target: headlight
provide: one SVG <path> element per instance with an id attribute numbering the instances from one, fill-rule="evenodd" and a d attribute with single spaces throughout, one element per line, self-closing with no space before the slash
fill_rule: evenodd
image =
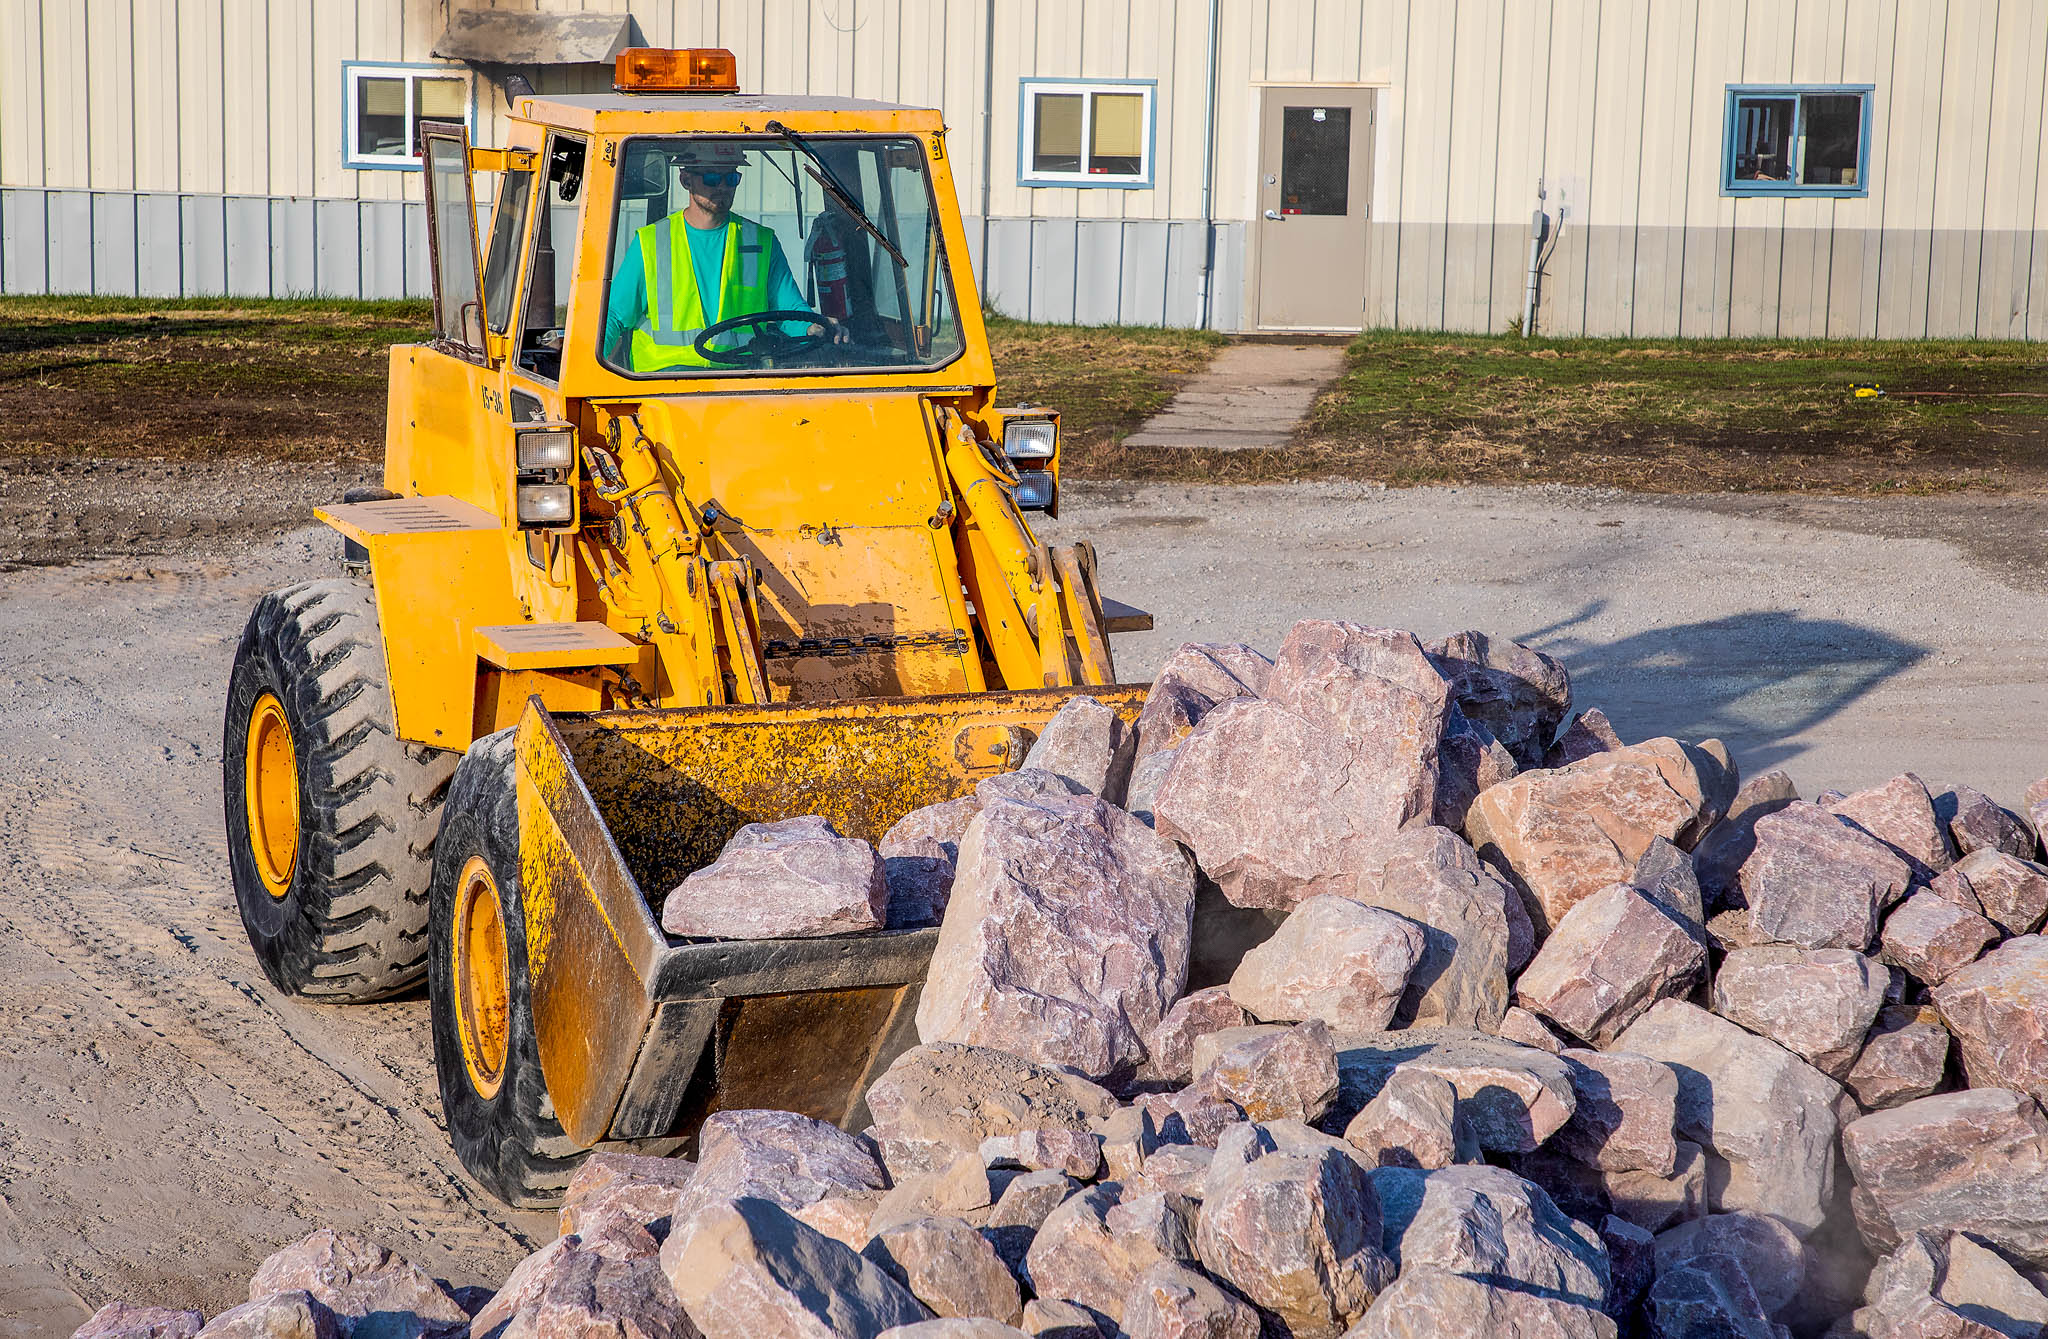
<path id="1" fill-rule="evenodd" d="M 566 427 L 520 428 L 515 434 L 517 468 L 521 471 L 560 470 L 571 468 L 575 455 L 574 429 Z"/>
<path id="2" fill-rule="evenodd" d="M 1054 423 L 1047 419 L 1010 419 L 1004 423 L 1003 446 L 1004 454 L 1014 460 L 1049 460 L 1056 454 L 1056 432 Z"/>
<path id="3" fill-rule="evenodd" d="M 1056 486 L 1052 475 L 1046 471 L 1021 471 L 1015 490 L 1015 496 L 1019 507 L 1026 510 L 1048 510 L 1052 504 Z"/>
<path id="4" fill-rule="evenodd" d="M 573 523 L 575 514 L 574 490 L 567 484 L 521 484 L 517 490 L 517 515 L 520 526 L 540 528 L 563 527 Z"/>

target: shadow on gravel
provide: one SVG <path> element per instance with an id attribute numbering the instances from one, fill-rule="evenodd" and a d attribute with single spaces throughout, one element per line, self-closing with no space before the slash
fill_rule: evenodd
<path id="1" fill-rule="evenodd" d="M 1596 599 L 1570 617 L 1517 638 L 1562 658 L 1570 673 L 1575 703 L 1604 710 L 1625 740 L 1667 735 L 1694 740 L 1718 736 L 1738 751 L 1746 775 L 1765 770 L 1803 751 L 1798 737 L 1932 653 L 1930 648 L 1860 625 L 1836 619 L 1805 617 L 1791 610 L 1766 610 L 1648 630 L 1605 644 L 1573 634 L 1603 611 L 1607 601 Z"/>

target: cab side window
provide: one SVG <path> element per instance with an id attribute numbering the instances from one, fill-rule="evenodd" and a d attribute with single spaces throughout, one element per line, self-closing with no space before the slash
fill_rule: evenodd
<path id="1" fill-rule="evenodd" d="M 547 381 L 559 380 L 561 353 L 567 323 L 573 267 L 580 233 L 586 146 L 581 138 L 557 134 L 550 137 L 547 151 L 545 189 L 539 213 L 518 362 L 523 369 Z"/>

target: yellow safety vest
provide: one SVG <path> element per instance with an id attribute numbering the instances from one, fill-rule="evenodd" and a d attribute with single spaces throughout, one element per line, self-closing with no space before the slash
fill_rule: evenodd
<path id="1" fill-rule="evenodd" d="M 638 373 L 678 366 L 718 366 L 697 353 L 693 344 L 710 324 L 699 288 L 681 211 L 639 229 L 635 238 L 641 254 L 647 294 L 647 313 L 631 335 L 631 367 Z M 728 217 L 718 308 L 722 318 L 769 309 L 769 252 L 774 235 L 763 226 L 735 215 Z M 741 333 L 734 343 L 746 342 Z M 727 347 L 722 335 L 718 347 Z"/>

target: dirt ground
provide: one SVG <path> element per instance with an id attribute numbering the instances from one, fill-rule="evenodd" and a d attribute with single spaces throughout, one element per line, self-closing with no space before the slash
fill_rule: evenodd
<path id="1" fill-rule="evenodd" d="M 494 1279 L 553 1230 L 548 1216 L 506 1213 L 463 1178 L 439 1129 L 424 1000 L 348 1008 L 308 1006 L 276 996 L 249 957 L 227 884 L 220 813 L 219 710 L 230 661 L 248 607 L 264 589 L 335 570 L 333 537 L 307 525 L 310 506 L 354 481 L 358 468 L 254 463 L 233 468 L 89 460 L 6 475 L 0 493 L 0 654 L 0 1020 L 10 1043 L 0 1054 L 0 1336 L 64 1333 L 100 1302 L 121 1297 L 217 1310 L 233 1302 L 263 1254 L 321 1224 L 372 1234 L 459 1284 Z M 1158 629 L 1119 642 L 1123 677 L 1141 680 L 1181 640 L 1246 639 L 1271 649 L 1292 619 L 1314 613 L 1404 625 L 1429 636 L 1472 625 L 1528 640 L 1565 658 L 1583 703 L 1603 705 L 1625 735 L 1722 735 L 1746 771 L 1786 766 L 1807 794 L 1829 784 L 1855 788 L 1911 766 L 1932 781 L 1967 780 L 2009 803 L 2048 766 L 2048 508 L 2013 497 L 1653 499 L 1566 488 L 1386 489 L 1349 483 L 1280 486 L 1074 485 L 1056 533 L 1096 538 L 1109 593 L 1155 611 Z"/>

